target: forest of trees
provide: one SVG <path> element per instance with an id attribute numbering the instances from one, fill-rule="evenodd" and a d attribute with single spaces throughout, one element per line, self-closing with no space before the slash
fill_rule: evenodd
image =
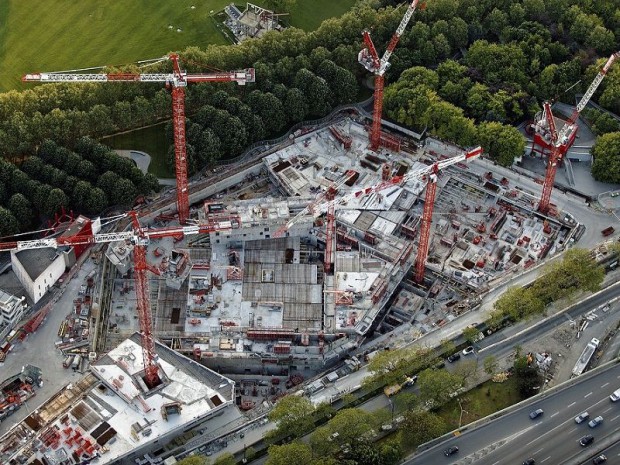
<path id="1" fill-rule="evenodd" d="M 524 141 L 512 124 L 531 119 L 544 99 L 564 100 L 573 104 L 575 93 L 583 92 L 598 70 L 601 60 L 619 48 L 620 13 L 612 0 L 591 1 L 579 0 L 434 0 L 415 14 L 391 60 L 385 96 L 385 116 L 417 130 L 426 128 L 430 133 L 463 146 L 482 144 L 488 155 L 504 166 L 523 153 Z M 243 87 L 232 84 L 202 84 L 188 87 L 187 126 L 190 175 L 219 160 L 235 157 L 250 143 L 282 134 L 289 126 L 304 119 L 325 116 L 335 105 L 355 101 L 368 74 L 357 62 L 357 54 L 362 47 L 361 32 L 368 28 L 379 51 L 383 50 L 403 15 L 403 8 L 393 8 L 399 2 L 388 0 L 361 0 L 348 14 L 325 21 L 316 31 L 308 32 L 293 28 L 232 46 L 211 46 L 204 50 L 192 47 L 181 52 L 181 61 L 190 73 L 214 68 L 227 70 L 256 67 L 256 83 Z M 169 119 L 171 111 L 170 94 L 158 84 L 53 84 L 0 94 L 0 152 L 8 162 L 19 166 L 31 157 L 38 157 L 45 140 L 84 156 L 76 148 L 84 136 L 99 137 Z M 620 182 L 620 151 L 613 130 L 598 139 L 594 175 L 601 180 Z M 87 213 L 97 206 L 129 202 L 129 191 L 126 196 L 98 192 L 92 200 L 77 200 L 60 186 L 61 180 L 38 179 L 37 161 L 31 161 L 28 174 L 34 180 L 62 190 L 68 198 L 56 203 L 65 203 Z M 594 98 L 605 108 L 620 114 L 620 71 L 617 66 L 610 71 Z M 29 215 L 19 213 L 25 203 L 19 196 L 1 214 L 23 230 Z M 74 178 L 100 188 L 100 180 L 71 171 Z M 18 192 L 5 183 L 0 193 L 5 201 Z M 605 132 L 614 124 L 604 119 L 594 127 Z M 45 207 L 39 206 L 33 215 L 50 214 L 52 201 Z M 610 159 L 619 168 L 610 170 L 599 169 Z M 137 193 L 149 184 L 133 181 Z"/>

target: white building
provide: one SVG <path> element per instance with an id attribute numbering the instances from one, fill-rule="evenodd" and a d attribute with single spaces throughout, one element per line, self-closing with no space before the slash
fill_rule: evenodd
<path id="1" fill-rule="evenodd" d="M 26 292 L 31 299 L 36 304 L 64 273 L 66 269 L 73 265 L 70 253 L 71 248 L 65 247 L 56 249 L 54 248 L 32 249 L 19 251 L 11 251 L 11 262 L 13 271 L 23 286 Z"/>

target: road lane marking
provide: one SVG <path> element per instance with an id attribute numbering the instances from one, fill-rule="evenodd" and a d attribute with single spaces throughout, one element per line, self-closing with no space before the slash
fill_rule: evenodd
<path id="1" fill-rule="evenodd" d="M 573 428 L 573 429 L 568 432 L 571 433 L 577 430 L 577 428 Z"/>
<path id="2" fill-rule="evenodd" d="M 544 449 L 545 448 L 540 448 L 540 449 L 534 452 L 533 455 L 536 455 Z"/>
<path id="3" fill-rule="evenodd" d="M 501 462 L 499 461 L 497 461 L 492 464 L 493 465 L 497 465 Z"/>
<path id="4" fill-rule="evenodd" d="M 613 421 L 618 418 L 620 417 L 620 415 L 618 415 L 614 417 L 610 420 Z"/>
<path id="5" fill-rule="evenodd" d="M 546 457 L 545 459 L 541 460 L 541 463 L 543 463 L 552 457 L 550 456 Z"/>
<path id="6" fill-rule="evenodd" d="M 572 403 L 568 405 L 569 408 L 576 404 L 576 402 L 572 402 Z"/>
<path id="7" fill-rule="evenodd" d="M 609 382 L 608 382 L 604 384 L 600 387 L 603 388 L 610 384 Z"/>
<path id="8" fill-rule="evenodd" d="M 593 392 L 590 392 L 583 397 L 586 398 L 593 394 Z"/>
<path id="9" fill-rule="evenodd" d="M 556 412 L 550 416 L 552 418 L 559 414 L 559 412 Z"/>
<path id="10" fill-rule="evenodd" d="M 611 410 L 612 410 L 613 407 L 611 407 L 607 408 L 607 409 L 602 412 L 605 413 Z"/>

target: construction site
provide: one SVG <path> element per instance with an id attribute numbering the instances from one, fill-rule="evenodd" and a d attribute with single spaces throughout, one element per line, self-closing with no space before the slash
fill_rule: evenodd
<path id="1" fill-rule="evenodd" d="M 57 349 L 63 350 L 65 367 L 86 375 L 67 385 L 0 439 L 0 459 L 3 463 L 70 464 L 101 458 L 104 464 L 149 452 L 235 403 L 242 410 L 259 410 L 311 377 L 306 392 L 360 369 L 357 347 L 400 326 L 413 328 L 414 340 L 475 308 L 483 294 L 500 281 L 537 264 L 573 243 L 580 227 L 571 214 L 550 202 L 556 169 L 576 131 L 575 121 L 614 59 L 601 71 L 564 127 L 558 131 L 548 103 L 536 125 L 547 128 L 550 142 L 549 168 L 540 192 L 533 192 L 475 162 L 485 149 L 450 146 L 451 156 L 430 149 L 430 141 L 392 124 L 382 125 L 382 92 L 390 57 L 417 6 L 413 0 L 383 55 L 380 59 L 367 30 L 358 62 L 376 77 L 372 119 L 354 107 L 342 111 L 324 123 L 302 127 L 276 146 L 265 147 L 253 164 L 198 189 L 188 181 L 184 106 L 185 86 L 193 82 L 254 83 L 254 69 L 191 76 L 180 69 L 178 55 L 170 54 L 171 74 L 73 74 L 51 73 L 25 75 L 24 81 L 51 82 L 165 82 L 172 88 L 177 207 L 170 198 L 158 206 L 91 221 L 82 218 L 72 233 L 0 244 L 0 251 L 10 251 L 14 269 L 36 303 L 60 280 L 69 279 L 89 257 L 97 260 L 98 270 L 88 275 L 58 331 Z M 30 330 L 21 330 L 24 337 L 37 329 L 55 303 L 51 301 L 29 318 Z M 44 256 L 45 270 L 30 274 L 27 264 Z"/>
<path id="2" fill-rule="evenodd" d="M 140 337 L 134 334 L 91 365 L 91 371 L 42 404 L 21 422 L 0 438 L 0 463 L 61 464 L 83 463 L 101 459 L 103 463 L 116 463 L 125 457 L 150 451 L 153 444 L 165 444 L 188 428 L 201 424 L 233 404 L 234 382 L 158 344 L 157 369 L 161 382 L 155 389 L 148 389 L 141 376 L 145 369 Z M 27 379 L 17 379 L 23 390 L 35 381 L 31 378 Z"/>
<path id="3" fill-rule="evenodd" d="M 291 386 L 326 370 L 350 355 L 360 342 L 401 325 L 412 325 L 420 337 L 475 307 L 478 298 L 496 280 L 532 266 L 569 244 L 577 225 L 568 215 L 565 220 L 537 213 L 535 194 L 485 172 L 463 155 L 443 160 L 412 142 L 391 134 L 398 146 L 369 151 L 367 128 L 350 115 L 326 127 L 298 136 L 286 147 L 263 158 L 260 179 L 269 179 L 265 192 L 280 192 L 278 197 L 234 200 L 235 194 L 244 190 L 245 183 L 205 201 L 194 222 L 202 233 L 183 238 L 172 218 L 160 215 L 147 233 L 153 237 L 145 247 L 147 260 L 160 276 L 151 275 L 149 288 L 154 335 L 171 347 L 238 381 L 238 405 L 253 405 L 282 394 L 287 383 Z M 131 243 L 111 243 L 106 250 L 110 265 L 107 279 L 110 311 L 106 337 L 111 346 L 138 328 L 136 284 L 132 278 Z M 430 174 L 435 175 L 437 190 L 431 217 L 427 253 L 421 281 L 415 270 Z M 336 201 L 329 201 L 329 190 L 338 185 Z M 433 173 L 440 162 L 448 166 Z"/>

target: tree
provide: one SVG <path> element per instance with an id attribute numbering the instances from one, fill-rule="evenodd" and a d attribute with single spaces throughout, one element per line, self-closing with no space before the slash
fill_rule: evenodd
<path id="1" fill-rule="evenodd" d="M 299 441 L 296 441 L 292 443 L 279 446 L 275 445 L 268 446 L 268 458 L 265 465 L 280 465 L 303 464 L 309 464 L 312 460 L 312 451 L 308 445 Z"/>
<path id="2" fill-rule="evenodd" d="M 533 290 L 532 288 L 524 288 L 516 286 L 506 290 L 494 304 L 494 309 L 498 311 L 501 315 L 510 317 L 516 321 L 528 316 L 535 315 L 542 313 L 545 307 L 544 303 Z"/>
<path id="3" fill-rule="evenodd" d="M 209 465 L 209 461 L 207 457 L 200 455 L 194 455 L 185 458 L 177 462 L 177 465 Z"/>
<path id="4" fill-rule="evenodd" d="M 492 355 L 488 355 L 490 356 L 485 357 L 483 361 L 484 372 L 490 375 L 494 374 L 498 367 L 498 362 L 496 357 Z"/>
<path id="5" fill-rule="evenodd" d="M 602 135 L 598 137 L 592 149 L 592 153 L 594 160 L 591 171 L 594 178 L 599 181 L 613 183 L 620 182 L 620 132 L 615 132 Z"/>
<path id="6" fill-rule="evenodd" d="M 445 433 L 447 429 L 444 421 L 440 416 L 431 412 L 420 410 L 413 410 L 405 413 L 405 419 L 401 428 L 401 439 L 403 447 L 409 449 L 413 446 L 416 446 L 438 437 Z"/>
<path id="7" fill-rule="evenodd" d="M 49 193 L 49 195 L 45 202 L 45 206 L 43 212 L 47 216 L 52 217 L 56 213 L 60 212 L 62 208 L 66 209 L 69 205 L 69 200 L 67 196 L 61 189 L 57 188 L 53 188 Z"/>
<path id="8" fill-rule="evenodd" d="M 117 205 L 131 206 L 138 195 L 138 191 L 133 183 L 128 179 L 124 178 L 120 178 L 116 185 L 115 189 L 112 196 L 112 202 Z"/>
<path id="9" fill-rule="evenodd" d="M 19 232 L 19 226 L 18 222 L 11 212 L 11 211 L 3 207 L 0 207 L 0 236 L 4 237 L 9 236 L 13 236 Z"/>
<path id="10" fill-rule="evenodd" d="M 525 148 L 525 139 L 521 133 L 514 127 L 495 122 L 483 122 L 478 127 L 478 141 L 491 158 L 495 160 L 502 166 L 511 166 L 516 158 L 523 155 Z"/>
<path id="11" fill-rule="evenodd" d="M 305 397 L 293 396 L 289 395 L 279 400 L 275 407 L 268 415 L 270 421 L 277 423 L 277 430 L 276 435 L 300 437 L 312 429 L 314 425 L 313 416 L 314 408 L 310 400 Z"/>
<path id="12" fill-rule="evenodd" d="M 423 402 L 430 402 L 431 405 L 438 406 L 446 402 L 454 392 L 462 386 L 462 379 L 458 376 L 451 373 L 445 370 L 426 369 L 419 374 L 418 383 L 421 398 Z"/>
<path id="13" fill-rule="evenodd" d="M 480 332 L 475 326 L 469 326 L 465 328 L 464 328 L 462 332 L 463 337 L 464 337 L 467 342 L 472 343 L 477 342 L 478 338 L 479 338 Z"/>
<path id="14" fill-rule="evenodd" d="M 309 107 L 301 90 L 296 88 L 288 89 L 284 104 L 287 111 L 289 123 L 296 123 L 304 120 L 309 111 Z"/>
<path id="15" fill-rule="evenodd" d="M 527 356 L 520 356 L 515 359 L 514 366 L 514 372 L 517 382 L 517 386 L 522 399 L 526 399 L 536 394 L 541 382 L 540 374 L 536 368 L 528 365 Z"/>
<path id="16" fill-rule="evenodd" d="M 237 462 L 233 454 L 229 452 L 226 452 L 215 459 L 213 465 L 237 465 Z"/>
<path id="17" fill-rule="evenodd" d="M 477 359 L 471 359 L 467 360 L 464 360 L 455 366 L 452 373 L 459 378 L 460 378 L 463 385 L 470 381 L 475 379 L 476 375 L 477 363 Z"/>
<path id="18" fill-rule="evenodd" d="M 34 213 L 31 202 L 22 194 L 17 193 L 10 197 L 8 204 L 8 208 L 11 212 L 19 224 L 21 230 L 28 230 L 33 221 L 34 217 Z"/>

